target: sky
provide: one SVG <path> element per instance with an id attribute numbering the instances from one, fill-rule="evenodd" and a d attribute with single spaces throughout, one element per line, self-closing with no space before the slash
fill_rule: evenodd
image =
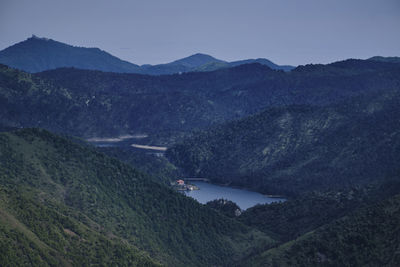
<path id="1" fill-rule="evenodd" d="M 400 0 L 194 0 L 67 0 L 0 0 L 0 50 L 26 39 L 34 34 L 40 37 L 45 37 L 76 46 L 97 47 L 118 57 L 136 64 L 154 64 L 165 63 L 197 53 L 209 54 L 220 59 L 230 61 L 251 58 L 267 58 L 279 64 L 298 65 L 312 63 L 327 63 L 350 58 L 368 58 L 375 55 L 388 56 L 400 56 Z"/>

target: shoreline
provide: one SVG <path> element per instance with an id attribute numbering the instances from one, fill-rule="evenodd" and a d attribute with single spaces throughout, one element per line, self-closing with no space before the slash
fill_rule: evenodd
<path id="1" fill-rule="evenodd" d="M 227 187 L 242 190 L 246 190 L 246 191 L 258 193 L 266 197 L 271 198 L 282 199 L 286 200 L 289 198 L 283 195 L 265 194 L 261 192 L 256 191 L 246 187 L 243 187 L 235 185 L 230 185 L 229 183 L 223 184 L 215 183 L 208 181 L 210 182 L 202 181 L 193 181 L 194 183 L 199 182 L 207 183 L 213 185 L 224 187 Z M 198 189 L 201 190 L 201 189 L 202 188 Z"/>

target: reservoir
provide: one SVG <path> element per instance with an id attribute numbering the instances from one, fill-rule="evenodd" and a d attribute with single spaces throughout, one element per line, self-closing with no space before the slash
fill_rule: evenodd
<path id="1" fill-rule="evenodd" d="M 221 198 L 233 201 L 243 210 L 249 208 L 258 204 L 266 204 L 268 203 L 285 201 L 285 198 L 271 198 L 257 192 L 249 191 L 248 190 L 216 185 L 204 182 L 190 182 L 200 188 L 198 189 L 200 190 L 186 191 L 185 194 L 195 199 L 199 202 L 203 204 L 216 199 L 221 199 Z"/>

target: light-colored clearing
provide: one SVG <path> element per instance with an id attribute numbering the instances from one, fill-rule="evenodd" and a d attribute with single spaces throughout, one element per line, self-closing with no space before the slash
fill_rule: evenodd
<path id="1" fill-rule="evenodd" d="M 161 151 L 166 151 L 167 149 L 167 147 L 152 146 L 144 145 L 135 144 L 131 144 L 132 147 L 143 149 L 147 149 Z"/>
<path id="2" fill-rule="evenodd" d="M 87 139 L 88 142 L 118 142 L 123 141 L 129 139 L 141 139 L 146 138 L 149 136 L 146 134 L 137 134 L 135 135 L 124 135 L 117 137 L 104 138 L 100 137 L 95 137 Z"/>
<path id="3" fill-rule="evenodd" d="M 72 236 L 77 236 L 77 234 L 69 229 L 65 228 L 64 227 L 64 232 L 69 235 Z"/>

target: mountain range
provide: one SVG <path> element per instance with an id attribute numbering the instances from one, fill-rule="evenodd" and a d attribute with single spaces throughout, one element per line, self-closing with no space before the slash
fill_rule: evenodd
<path id="1" fill-rule="evenodd" d="M 185 58 L 174 61 L 170 63 L 155 65 L 146 64 L 141 66 L 122 60 L 108 53 L 97 48 L 91 48 L 77 47 L 62 43 L 51 39 L 38 37 L 34 35 L 24 41 L 20 42 L 0 51 L 0 63 L 25 71 L 33 73 L 64 67 L 72 67 L 81 69 L 98 70 L 109 72 L 128 73 L 134 73 L 154 75 L 170 74 L 195 71 L 208 71 L 251 63 L 260 63 L 274 69 L 280 69 L 287 72 L 295 67 L 289 66 L 279 66 L 266 59 L 249 59 L 240 61 L 230 62 L 220 60 L 208 55 L 198 53 Z"/>
<path id="2" fill-rule="evenodd" d="M 208 72 L 196 72 L 172 75 L 154 76 L 134 74 L 124 74 L 66 68 L 32 74 L 19 71 L 3 65 L 0 69 L 0 100 L 2 104 L 0 108 L 0 123 L 14 127 L 41 127 L 60 133 L 66 133 L 86 138 L 114 136 L 125 134 L 149 134 L 148 142 L 170 144 L 193 131 L 209 128 L 213 125 L 255 114 L 269 107 L 292 105 L 327 105 L 339 102 L 349 97 L 398 87 L 400 64 L 382 62 L 355 60 L 348 60 L 327 65 L 308 65 L 299 67 L 289 72 L 273 70 L 266 66 L 258 64 L 249 64 Z"/>
<path id="3" fill-rule="evenodd" d="M 269 66 L 266 59 L 226 62 L 207 55 L 198 54 L 166 64 L 138 66 L 121 60 L 97 48 L 77 48 L 48 39 L 33 37 L 0 52 L 1 57 L 13 66 L 0 65 L 0 266 L 341 266 L 400 266 L 400 167 L 400 61 L 398 57 L 374 57 L 367 60 L 350 59 L 328 64 L 309 64 L 286 71 Z M 282 202 L 258 205 L 242 211 L 233 201 L 218 199 L 204 205 L 172 189 L 171 182 L 186 176 L 207 178 L 213 183 L 244 188 L 286 199 Z M 95 147 L 88 140 L 118 140 L 132 137 L 137 144 L 167 147 L 166 152 L 152 153 L 132 147 L 130 139 L 114 143 L 112 147 Z"/>

